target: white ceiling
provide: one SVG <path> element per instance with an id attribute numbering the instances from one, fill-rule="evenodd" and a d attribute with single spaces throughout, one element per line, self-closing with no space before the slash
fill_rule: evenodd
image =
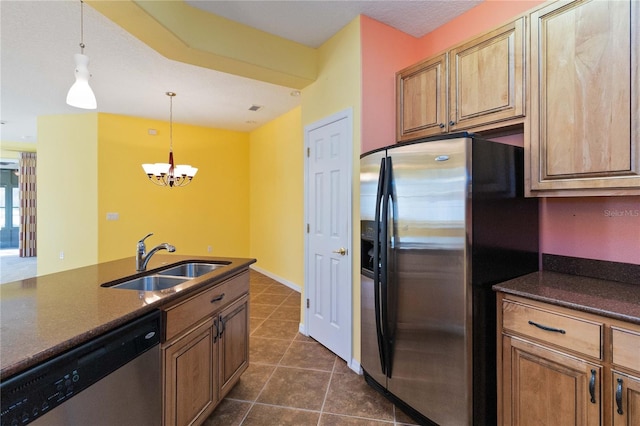
<path id="1" fill-rule="evenodd" d="M 176 122 L 241 131 L 250 131 L 297 106 L 301 98 L 289 96 L 292 89 L 174 61 L 167 59 L 85 4 L 84 9 L 84 52 L 90 59 L 91 85 L 98 101 L 98 112 L 136 116 L 167 121 L 170 106 L 165 91 L 177 92 L 173 105 L 173 117 Z M 42 1 L 0 0 L 0 102 L 0 140 L 33 142 L 37 140 L 36 117 L 40 115 L 75 114 L 85 112 L 65 104 L 66 93 L 74 80 L 73 53 L 79 53 L 80 29 L 80 2 L 76 0 L 46 0 Z M 319 46 L 359 14 L 364 14 L 418 38 L 481 2 L 476 0 L 441 1 L 437 0 L 419 1 L 201 1 L 188 0 L 189 5 L 313 47 Z M 253 104 L 265 106 L 255 113 L 247 109 Z"/>

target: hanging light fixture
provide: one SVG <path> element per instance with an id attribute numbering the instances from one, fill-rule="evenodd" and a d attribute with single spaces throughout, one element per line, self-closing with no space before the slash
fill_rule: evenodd
<path id="1" fill-rule="evenodd" d="M 80 46 L 81 50 L 81 54 L 74 54 L 75 66 L 75 75 L 76 81 L 69 90 L 66 99 L 66 103 L 71 106 L 84 109 L 97 109 L 97 104 L 95 96 L 89 84 L 89 80 L 90 74 L 88 68 L 89 60 L 88 56 L 84 55 L 83 30 L 83 1 L 80 1 L 81 7 L 81 18 L 80 22 L 81 36 Z"/>
<path id="2" fill-rule="evenodd" d="M 199 169 L 186 165 L 175 165 L 174 162 L 172 144 L 172 99 L 177 95 L 173 92 L 165 92 L 170 99 L 170 138 L 169 163 L 141 164 L 150 181 L 160 186 L 178 187 L 188 185 Z"/>

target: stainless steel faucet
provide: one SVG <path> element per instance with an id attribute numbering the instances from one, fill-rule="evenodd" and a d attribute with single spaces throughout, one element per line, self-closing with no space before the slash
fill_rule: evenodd
<path id="1" fill-rule="evenodd" d="M 162 250 L 166 250 L 169 252 L 175 252 L 175 246 L 167 243 L 163 243 L 156 246 L 150 250 L 148 254 L 146 252 L 146 246 L 144 241 L 149 237 L 153 235 L 153 233 L 150 233 L 137 242 L 137 246 L 136 255 L 136 271 L 145 271 L 148 263 L 150 259 L 157 251 Z"/>

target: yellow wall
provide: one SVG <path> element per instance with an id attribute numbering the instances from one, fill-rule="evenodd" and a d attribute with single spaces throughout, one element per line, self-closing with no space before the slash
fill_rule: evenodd
<path id="1" fill-rule="evenodd" d="M 353 225 L 352 234 L 352 253 L 359 253 L 360 249 L 359 244 L 359 182 L 359 159 L 361 139 L 361 66 L 360 21 L 359 16 L 346 26 L 319 48 L 319 68 L 317 80 L 302 91 L 302 123 L 303 127 L 348 108 L 352 108 L 353 114 L 353 172 L 352 189 L 353 193 L 352 220 Z M 360 279 L 359 256 L 352 256 L 353 310 L 353 357 L 360 360 Z M 304 311 L 302 307 L 301 318 L 304 319 Z"/>
<path id="2" fill-rule="evenodd" d="M 174 158 L 177 164 L 189 164 L 200 169 L 191 184 L 181 188 L 158 187 L 148 180 L 141 167 L 142 163 L 168 162 L 169 145 L 169 122 L 99 113 L 98 199 L 98 242 L 100 262 L 134 255 L 137 240 L 149 233 L 155 234 L 146 241 L 148 249 L 163 241 L 176 245 L 176 253 L 185 254 L 248 257 L 249 251 L 249 137 L 246 133 L 173 123 Z M 107 212 L 119 214 L 119 221 L 106 221 Z M 156 136 L 148 135 L 149 128 L 158 130 Z M 212 253 L 207 252 L 208 246 L 212 246 Z"/>
<path id="3" fill-rule="evenodd" d="M 257 267 L 302 288 L 304 284 L 304 162 L 303 136 L 301 124 L 301 108 L 298 107 L 270 122 L 250 134 L 250 178 L 251 205 L 250 212 L 251 234 L 250 256 L 258 259 Z"/>
<path id="4" fill-rule="evenodd" d="M 98 224 L 97 217 L 98 203 L 97 180 L 97 147 L 98 115 L 94 113 L 83 114 L 44 116 L 38 118 L 37 185 L 37 240 L 37 273 L 40 275 L 92 264 L 98 262 Z M 64 259 L 60 259 L 60 252 L 64 252 Z"/>
<path id="5" fill-rule="evenodd" d="M 177 164 L 188 164 L 200 168 L 193 182 L 185 188 L 168 188 L 156 186 L 149 182 L 141 167 L 142 162 L 167 162 L 169 142 L 167 122 L 115 115 L 91 113 L 40 117 L 38 151 L 38 275 L 45 274 L 135 255 L 136 241 L 151 231 L 155 235 L 146 241 L 148 248 L 165 241 L 175 245 L 179 254 L 249 257 L 249 134 L 174 123 L 174 153 Z M 106 221 L 107 212 L 119 214 L 119 220 Z M 155 137 L 148 134 L 150 127 L 159 131 Z M 60 251 L 64 251 L 64 260 L 59 259 Z"/>

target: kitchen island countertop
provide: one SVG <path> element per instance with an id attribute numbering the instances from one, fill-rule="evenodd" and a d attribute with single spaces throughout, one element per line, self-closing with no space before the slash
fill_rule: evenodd
<path id="1" fill-rule="evenodd" d="M 157 255 L 151 259 L 145 273 L 136 272 L 134 257 L 117 260 L 8 283 L 0 285 L 0 381 L 5 379 L 27 368 L 38 364 L 73 347 L 155 309 L 159 309 L 202 289 L 216 284 L 248 267 L 256 259 L 210 257 L 179 255 Z M 193 284 L 183 289 L 146 292 L 101 287 L 101 284 L 130 277 L 152 273 L 154 269 L 164 268 L 172 264 L 191 260 L 229 263 L 201 277 L 193 279 Z"/>
<path id="2" fill-rule="evenodd" d="M 634 323 L 640 325 L 640 285 L 626 283 L 546 271 L 539 271 L 494 285 L 493 290 L 573 309 Z"/>

